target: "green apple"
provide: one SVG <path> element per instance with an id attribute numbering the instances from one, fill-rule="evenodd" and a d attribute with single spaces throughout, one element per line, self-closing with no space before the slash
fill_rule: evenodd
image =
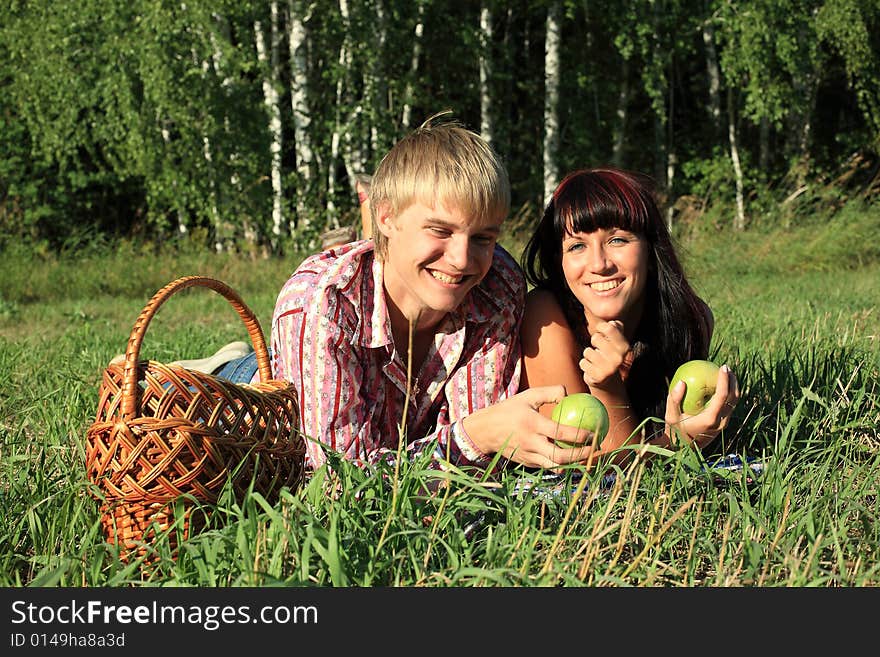
<path id="1" fill-rule="evenodd" d="M 670 392 L 678 381 L 684 381 L 687 387 L 685 396 L 682 402 L 682 410 L 686 413 L 692 415 L 700 412 L 709 401 L 715 392 L 719 366 L 710 361 L 697 359 L 682 364 L 676 371 L 670 382 L 669 388 Z"/>
<path id="2" fill-rule="evenodd" d="M 602 441 L 607 434 L 609 427 L 609 416 L 603 403 L 596 397 L 588 393 L 573 393 L 563 398 L 554 408 L 551 415 L 551 419 L 559 424 L 578 427 L 594 433 L 598 442 Z M 561 441 L 556 441 L 559 446 L 571 448 L 572 444 Z"/>

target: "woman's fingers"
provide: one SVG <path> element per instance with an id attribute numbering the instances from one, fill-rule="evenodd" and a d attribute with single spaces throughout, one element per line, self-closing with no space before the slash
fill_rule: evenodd
<path id="1" fill-rule="evenodd" d="M 617 376 L 631 347 L 623 332 L 623 324 L 618 320 L 613 320 L 609 322 L 600 322 L 593 331 L 590 338 L 591 346 L 585 348 L 579 365 L 584 375 L 584 380 L 588 386 L 601 385 Z"/>
<path id="2" fill-rule="evenodd" d="M 595 349 L 606 350 L 610 349 L 616 353 L 625 353 L 629 350 L 630 346 L 623 332 L 623 323 L 618 320 L 613 320 L 609 322 L 601 322 L 596 326 L 591 335 L 591 344 Z"/>
<path id="3" fill-rule="evenodd" d="M 715 393 L 701 413 L 705 413 L 709 422 L 717 426 L 719 430 L 725 428 L 739 400 L 739 388 L 736 376 L 727 365 L 723 365 L 720 369 L 717 377 Z"/>
<path id="4" fill-rule="evenodd" d="M 740 396 L 738 380 L 728 365 L 723 365 L 720 369 L 716 383 L 715 393 L 704 408 L 693 416 L 682 412 L 681 406 L 686 390 L 686 383 L 680 382 L 668 393 L 665 420 L 672 434 L 686 434 L 686 440 L 691 441 L 700 449 L 710 442 L 729 424 L 733 411 L 738 403 Z"/>
<path id="5" fill-rule="evenodd" d="M 676 432 L 681 433 L 680 426 L 683 417 L 681 407 L 686 391 L 686 383 L 680 380 L 670 391 L 667 396 L 665 419 L 671 433 L 671 438 L 676 438 Z"/>

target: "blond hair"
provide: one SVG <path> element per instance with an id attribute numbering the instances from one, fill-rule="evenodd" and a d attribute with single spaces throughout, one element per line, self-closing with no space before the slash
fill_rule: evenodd
<path id="1" fill-rule="evenodd" d="M 506 169 L 499 157 L 485 140 L 455 121 L 434 122 L 436 118 L 448 112 L 441 112 L 430 117 L 419 127 L 396 143 L 382 160 L 372 177 L 369 191 L 372 231 L 377 256 L 383 260 L 387 253 L 387 239 L 377 228 L 377 213 L 387 209 L 396 217 L 414 202 L 422 202 L 432 207 L 439 203 L 481 220 L 488 219 L 504 219 L 510 210 L 510 184 Z"/>

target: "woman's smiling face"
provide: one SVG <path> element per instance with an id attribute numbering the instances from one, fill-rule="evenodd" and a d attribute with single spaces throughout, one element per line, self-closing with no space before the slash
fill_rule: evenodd
<path id="1" fill-rule="evenodd" d="M 600 321 L 621 320 L 628 332 L 634 331 L 641 318 L 649 272 L 648 262 L 649 246 L 639 234 L 617 228 L 599 229 L 589 233 L 565 234 L 562 244 L 562 269 L 569 288 L 584 307 L 588 328 Z"/>

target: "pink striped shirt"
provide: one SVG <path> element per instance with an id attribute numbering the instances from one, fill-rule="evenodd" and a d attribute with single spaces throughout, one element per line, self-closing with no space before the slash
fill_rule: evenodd
<path id="1" fill-rule="evenodd" d="M 405 410 L 407 385 L 406 363 L 395 349 L 383 287 L 383 265 L 374 255 L 372 240 L 355 242 L 308 257 L 287 281 L 278 296 L 272 322 L 273 375 L 294 383 L 300 395 L 301 430 L 307 438 L 306 466 L 313 469 L 325 462 L 324 444 L 360 465 L 395 459 L 404 418 L 405 451 L 411 456 L 433 449 L 433 466 L 438 467 L 446 460 L 457 465 L 487 465 L 491 457 L 480 452 L 463 432 L 459 421 L 472 412 L 516 394 L 520 377 L 520 350 L 518 333 L 523 311 L 525 284 L 520 268 L 502 247 L 496 246 L 491 269 L 481 283 L 470 292 L 461 305 L 438 326 L 435 341 L 418 373 L 412 373 L 410 403 Z"/>

